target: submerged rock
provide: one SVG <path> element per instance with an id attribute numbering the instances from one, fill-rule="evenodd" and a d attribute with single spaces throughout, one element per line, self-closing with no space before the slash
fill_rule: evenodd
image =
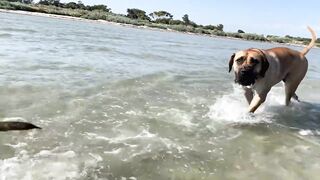
<path id="1" fill-rule="evenodd" d="M 13 121 L 9 122 L 0 122 L 0 131 L 4 131 L 19 130 L 24 130 L 37 129 L 41 129 L 41 128 L 30 123 L 22 122 L 18 122 Z"/>

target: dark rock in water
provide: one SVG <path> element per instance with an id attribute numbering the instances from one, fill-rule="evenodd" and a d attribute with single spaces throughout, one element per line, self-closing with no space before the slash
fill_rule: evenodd
<path id="1" fill-rule="evenodd" d="M 4 131 L 19 130 L 24 130 L 37 129 L 41 129 L 41 128 L 30 123 L 22 122 L 16 122 L 10 121 L 12 122 L 0 122 L 0 131 Z"/>

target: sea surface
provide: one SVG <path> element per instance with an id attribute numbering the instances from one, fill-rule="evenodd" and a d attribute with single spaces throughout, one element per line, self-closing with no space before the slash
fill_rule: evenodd
<path id="1" fill-rule="evenodd" d="M 309 63 L 309 69 L 297 92 L 302 102 L 294 102 L 288 107 L 284 107 L 284 90 L 281 83 L 273 88 L 266 101 L 253 116 L 247 113 L 247 104 L 240 87 L 234 84 L 234 74 L 228 72 L 228 60 L 233 52 L 247 48 L 268 48 L 279 46 L 274 44 L 198 36 L 172 32 L 132 28 L 94 22 L 67 20 L 14 14 L 0 13 L 0 121 L 14 120 L 31 122 L 44 129 L 19 132 L 0 132 L 0 180 L 90 179 L 127 180 L 174 180 L 251 179 L 268 180 L 273 179 L 308 180 L 319 179 L 320 175 L 320 49 L 312 49 L 307 56 Z M 303 47 L 290 47 L 299 50 Z"/>

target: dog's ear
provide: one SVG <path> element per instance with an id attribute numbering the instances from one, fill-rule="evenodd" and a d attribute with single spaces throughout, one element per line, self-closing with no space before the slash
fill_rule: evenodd
<path id="1" fill-rule="evenodd" d="M 229 62 L 229 72 L 231 72 L 234 61 L 235 54 L 233 54 L 230 59 Z"/>
<path id="2" fill-rule="evenodd" d="M 265 55 L 261 50 L 262 55 L 261 64 L 261 69 L 259 75 L 262 77 L 264 77 L 267 70 L 268 70 L 269 66 L 269 61 L 268 63 L 266 56 Z"/>

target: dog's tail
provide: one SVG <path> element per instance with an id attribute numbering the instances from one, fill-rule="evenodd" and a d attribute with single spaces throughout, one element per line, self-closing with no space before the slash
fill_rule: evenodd
<path id="1" fill-rule="evenodd" d="M 37 129 L 41 129 L 41 128 L 30 123 L 23 122 L 5 121 L 4 122 L 0 122 L 0 131 L 5 131 L 20 130 L 24 130 Z"/>
<path id="2" fill-rule="evenodd" d="M 315 31 L 310 27 L 309 26 L 307 27 L 310 32 L 312 36 L 311 42 L 310 42 L 308 46 L 304 48 L 301 52 L 302 55 L 305 56 L 313 46 L 314 46 L 317 39 Z"/>

